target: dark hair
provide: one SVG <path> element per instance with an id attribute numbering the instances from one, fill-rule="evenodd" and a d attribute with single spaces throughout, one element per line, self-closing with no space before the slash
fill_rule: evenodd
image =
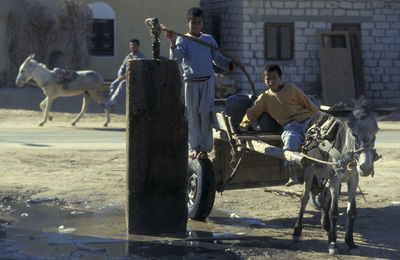
<path id="1" fill-rule="evenodd" d="M 135 38 L 136 39 L 132 39 L 131 38 L 130 43 L 136 43 L 137 45 L 141 45 L 140 44 L 139 40 Z"/>
<path id="2" fill-rule="evenodd" d="M 190 8 L 187 12 L 187 19 L 188 21 L 193 19 L 195 17 L 199 17 L 203 18 L 203 12 L 201 8 L 197 7 L 194 7 Z"/>
<path id="3" fill-rule="evenodd" d="M 276 71 L 280 77 L 282 76 L 282 72 L 280 66 L 275 64 L 270 64 L 272 65 L 265 65 L 263 69 L 264 77 L 267 72 L 271 72 Z"/>

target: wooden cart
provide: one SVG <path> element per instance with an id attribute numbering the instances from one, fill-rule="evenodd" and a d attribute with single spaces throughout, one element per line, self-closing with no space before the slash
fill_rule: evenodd
<path id="1" fill-rule="evenodd" d="M 289 176 L 284 167 L 283 160 L 285 158 L 301 164 L 303 159 L 298 153 L 290 152 L 283 152 L 281 139 L 279 133 L 253 132 L 255 133 L 237 133 L 236 129 L 232 126 L 231 118 L 224 113 L 224 101 L 220 99 L 215 114 L 215 123 L 213 131 L 214 146 L 209 158 L 205 160 L 195 159 L 189 159 L 188 168 L 188 206 L 189 218 L 199 220 L 205 219 L 211 211 L 213 206 L 216 192 L 222 192 L 226 190 L 282 185 L 288 180 Z"/>

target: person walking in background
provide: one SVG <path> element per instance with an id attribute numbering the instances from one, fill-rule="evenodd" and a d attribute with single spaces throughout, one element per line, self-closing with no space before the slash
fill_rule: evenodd
<path id="1" fill-rule="evenodd" d="M 106 108 L 111 111 L 114 112 L 118 104 L 120 104 L 125 97 L 126 93 L 126 71 L 127 61 L 130 59 L 136 59 L 145 58 L 145 55 L 141 52 L 139 50 L 140 43 L 138 39 L 132 39 L 129 43 L 129 47 L 131 51 L 125 58 L 118 72 L 118 77 L 111 83 L 109 95 L 110 97 L 106 103 L 99 104 L 104 108 Z"/>

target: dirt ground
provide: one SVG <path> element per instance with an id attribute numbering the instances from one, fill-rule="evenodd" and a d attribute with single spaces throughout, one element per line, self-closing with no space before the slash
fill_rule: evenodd
<path id="1" fill-rule="evenodd" d="M 296 244 L 291 241 L 291 235 L 299 207 L 299 199 L 296 195 L 302 190 L 299 185 L 290 188 L 274 187 L 226 191 L 222 194 L 217 194 L 213 212 L 207 223 L 209 229 L 212 224 L 219 225 L 213 232 L 223 232 L 230 229 L 224 227 L 225 223 L 217 223 L 220 218 L 216 217 L 219 210 L 228 216 L 228 226 L 239 226 L 245 229 L 247 235 L 261 236 L 258 240 L 249 239 L 233 243 L 223 250 L 243 259 L 369 259 L 373 258 L 390 259 L 400 259 L 400 190 L 398 186 L 400 179 L 399 161 L 400 157 L 400 148 L 382 148 L 377 151 L 384 157 L 375 163 L 375 177 L 361 178 L 360 185 L 366 201 L 360 194 L 357 198 L 358 214 L 355 226 L 355 240 L 362 252 L 358 257 L 345 254 L 344 233 L 346 203 L 344 195 L 340 203 L 340 218 L 338 226 L 338 238 L 341 255 L 332 257 L 327 254 L 327 235 L 319 226 L 319 212 L 309 206 L 305 213 L 302 241 Z M 59 204 L 88 209 L 108 211 L 125 209 L 125 148 L 96 151 L 85 145 L 81 148 L 21 147 L 12 147 L 0 148 L 0 167 L 1 171 L 0 194 L 0 201 L 23 201 L 27 199 L 48 198 L 57 198 Z M 0 129 L 36 129 L 41 116 L 39 111 L 0 109 Z M 61 129 L 70 129 L 69 123 L 75 115 L 67 113 L 55 113 L 54 121 L 43 127 L 43 132 L 50 128 Z M 103 114 L 87 114 L 76 127 L 82 129 L 99 127 L 103 121 Z M 121 115 L 112 115 L 111 128 L 121 129 L 125 127 L 125 117 Z M 400 129 L 400 122 L 390 122 L 380 125 L 381 129 Z M 275 190 L 285 191 L 295 196 L 283 195 Z"/>

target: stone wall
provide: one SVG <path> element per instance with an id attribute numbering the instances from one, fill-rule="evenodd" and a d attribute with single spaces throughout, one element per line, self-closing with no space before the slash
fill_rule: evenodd
<path id="1" fill-rule="evenodd" d="M 282 67 L 285 82 L 292 83 L 303 89 L 306 93 L 321 95 L 321 82 L 320 67 L 318 57 L 317 32 L 331 30 L 332 23 L 353 23 L 360 24 L 361 31 L 362 56 L 366 94 L 375 103 L 379 105 L 400 105 L 400 0 L 351 0 L 347 1 L 335 0 L 306 0 L 302 1 L 288 0 L 222 0 L 218 1 L 202 0 L 201 4 L 206 13 L 224 10 L 221 28 L 223 39 L 221 46 L 239 60 L 244 65 L 255 83 L 257 89 L 261 91 L 265 89 L 261 72 L 263 64 L 277 63 Z M 279 60 L 264 60 L 264 26 L 265 22 L 294 23 L 294 59 L 285 61 Z M 236 81 L 237 86 L 245 92 L 249 89 L 247 80 L 240 71 L 236 71 L 232 76 Z M 206 16 L 205 23 L 205 28 L 211 28 Z"/>

